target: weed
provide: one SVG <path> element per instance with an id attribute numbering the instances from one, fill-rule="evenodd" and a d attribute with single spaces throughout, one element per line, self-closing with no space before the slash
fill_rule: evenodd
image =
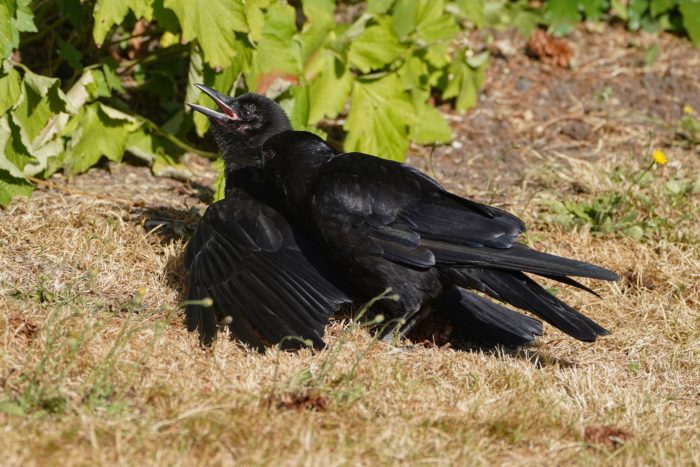
<path id="1" fill-rule="evenodd" d="M 585 226 L 596 235 L 615 234 L 631 237 L 638 240 L 647 240 L 655 236 L 663 229 L 670 230 L 674 223 L 658 208 L 670 204 L 680 204 L 686 201 L 687 196 L 694 194 L 697 181 L 683 178 L 670 178 L 662 182 L 655 174 L 667 161 L 665 153 L 658 148 L 652 152 L 650 163 L 643 169 L 626 176 L 619 168 L 610 176 L 614 180 L 618 180 L 621 188 L 617 190 L 604 192 L 591 200 L 551 200 L 546 203 L 550 213 L 549 220 L 568 227 Z"/>

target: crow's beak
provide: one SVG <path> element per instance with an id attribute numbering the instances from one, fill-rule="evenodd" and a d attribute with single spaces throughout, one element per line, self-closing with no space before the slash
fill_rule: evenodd
<path id="1" fill-rule="evenodd" d="M 211 118 L 215 118 L 221 120 L 240 120 L 239 116 L 225 101 L 225 96 L 214 90 L 202 84 L 194 84 L 198 88 L 213 100 L 219 108 L 220 112 L 195 104 L 188 103 L 187 105 L 193 109 Z"/>

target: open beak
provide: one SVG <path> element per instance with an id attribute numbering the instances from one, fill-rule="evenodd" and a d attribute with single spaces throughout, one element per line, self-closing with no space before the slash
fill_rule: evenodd
<path id="1" fill-rule="evenodd" d="M 217 105 L 221 113 L 200 105 L 188 103 L 187 105 L 191 107 L 192 109 L 201 113 L 208 117 L 223 120 L 240 120 L 239 116 L 224 100 L 226 96 L 224 96 L 215 90 L 202 84 L 194 84 L 198 88 L 213 100 Z"/>

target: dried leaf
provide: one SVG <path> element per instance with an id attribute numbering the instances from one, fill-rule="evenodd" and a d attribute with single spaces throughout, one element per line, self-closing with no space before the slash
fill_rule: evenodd
<path id="1" fill-rule="evenodd" d="M 526 49 L 527 54 L 531 57 L 539 60 L 545 63 L 565 68 L 569 68 L 573 52 L 568 41 L 562 38 L 556 38 L 547 34 L 544 30 L 537 29 L 530 38 L 527 44 Z"/>

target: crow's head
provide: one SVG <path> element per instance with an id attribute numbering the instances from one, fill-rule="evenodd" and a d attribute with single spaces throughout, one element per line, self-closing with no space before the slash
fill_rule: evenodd
<path id="1" fill-rule="evenodd" d="M 220 112 L 195 104 L 188 104 L 191 108 L 202 113 L 208 117 L 211 123 L 211 128 L 219 148 L 224 158 L 239 163 L 254 165 L 258 163 L 257 150 L 269 137 L 287 130 L 291 130 L 291 125 L 287 116 L 281 107 L 274 101 L 264 96 L 258 94 L 248 93 L 235 98 L 223 95 L 216 91 L 201 84 L 195 85 L 211 98 L 218 106 Z"/>

